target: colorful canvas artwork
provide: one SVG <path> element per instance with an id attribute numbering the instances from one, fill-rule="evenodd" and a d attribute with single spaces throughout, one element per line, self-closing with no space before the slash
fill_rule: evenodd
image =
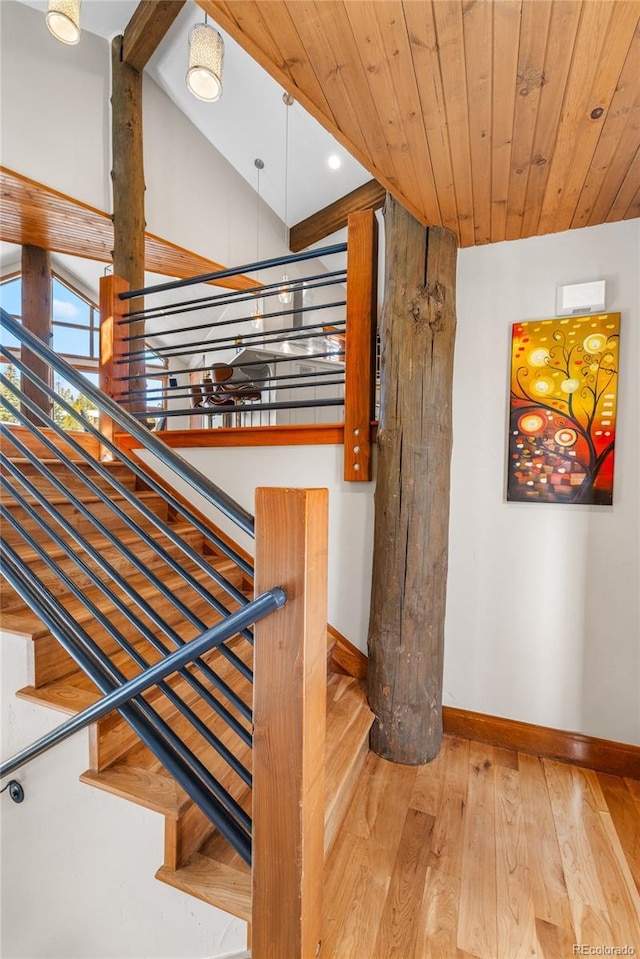
<path id="1" fill-rule="evenodd" d="M 507 497 L 512 501 L 610 505 L 612 501 L 619 348 L 620 314 L 604 314 L 518 323 L 513 325 Z"/>

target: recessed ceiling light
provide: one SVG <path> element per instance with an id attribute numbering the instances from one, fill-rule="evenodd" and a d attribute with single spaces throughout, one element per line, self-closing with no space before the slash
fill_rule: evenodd
<path id="1" fill-rule="evenodd" d="M 339 156 L 335 154 L 328 157 L 328 165 L 332 170 L 336 170 L 340 168 L 341 164 L 341 160 Z"/>

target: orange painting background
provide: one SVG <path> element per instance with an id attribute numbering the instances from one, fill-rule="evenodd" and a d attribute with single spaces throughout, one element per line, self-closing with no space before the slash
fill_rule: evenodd
<path id="1" fill-rule="evenodd" d="M 515 323 L 513 327 L 512 349 L 508 489 L 508 500 L 599 504 L 608 505 L 612 503 L 618 370 L 620 313 Z"/>

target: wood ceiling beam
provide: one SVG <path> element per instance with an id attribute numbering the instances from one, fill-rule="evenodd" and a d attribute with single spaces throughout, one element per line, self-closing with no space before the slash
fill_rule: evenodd
<path id="1" fill-rule="evenodd" d="M 108 263 L 112 261 L 113 239 L 113 223 L 109 215 L 6 168 L 0 166 L 0 240 L 19 245 L 34 245 L 50 251 Z M 153 234 L 145 232 L 145 270 L 177 278 L 187 278 L 225 270 L 223 265 L 182 248 Z M 213 285 L 236 290 L 252 288 L 257 285 L 254 279 L 244 274 L 220 279 Z"/>
<path id="2" fill-rule="evenodd" d="M 374 179 L 373 179 L 291 227 L 289 237 L 289 245 L 292 252 L 299 252 L 314 243 L 327 237 L 346 226 L 349 215 L 371 209 L 376 210 L 383 207 L 386 197 L 386 189 Z"/>
<path id="3" fill-rule="evenodd" d="M 170 28 L 187 0 L 141 0 L 126 28 L 123 37 L 123 60 L 138 71 L 142 71 Z"/>

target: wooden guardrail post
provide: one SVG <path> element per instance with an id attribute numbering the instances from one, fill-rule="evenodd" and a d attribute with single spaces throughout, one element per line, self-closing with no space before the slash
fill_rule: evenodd
<path id="1" fill-rule="evenodd" d="M 322 926 L 324 849 L 324 770 L 326 699 L 327 490 L 320 489 L 258 489 L 256 493 L 256 542 L 255 595 L 277 585 L 287 590 L 287 605 L 255 625 L 254 679 L 252 956 L 256 959 L 311 959 L 318 954 Z"/>
<path id="2" fill-rule="evenodd" d="M 120 379 L 127 374 L 127 366 L 117 363 L 129 349 L 123 338 L 127 334 L 128 326 L 119 324 L 124 312 L 129 309 L 127 302 L 120 300 L 119 294 L 129 290 L 129 284 L 119 276 L 110 275 L 100 278 L 99 304 L 100 308 L 100 341 L 99 388 L 108 396 L 117 402 L 121 401 L 123 395 L 129 388 L 129 381 Z M 113 420 L 100 410 L 99 423 L 100 430 L 111 442 L 115 431 Z"/>
<path id="3" fill-rule="evenodd" d="M 344 479 L 348 481 L 367 481 L 371 479 L 371 424 L 375 411 L 375 346 L 377 319 L 377 221 L 373 210 L 367 210 L 349 215 L 348 220 L 346 344 L 345 376 Z"/>

